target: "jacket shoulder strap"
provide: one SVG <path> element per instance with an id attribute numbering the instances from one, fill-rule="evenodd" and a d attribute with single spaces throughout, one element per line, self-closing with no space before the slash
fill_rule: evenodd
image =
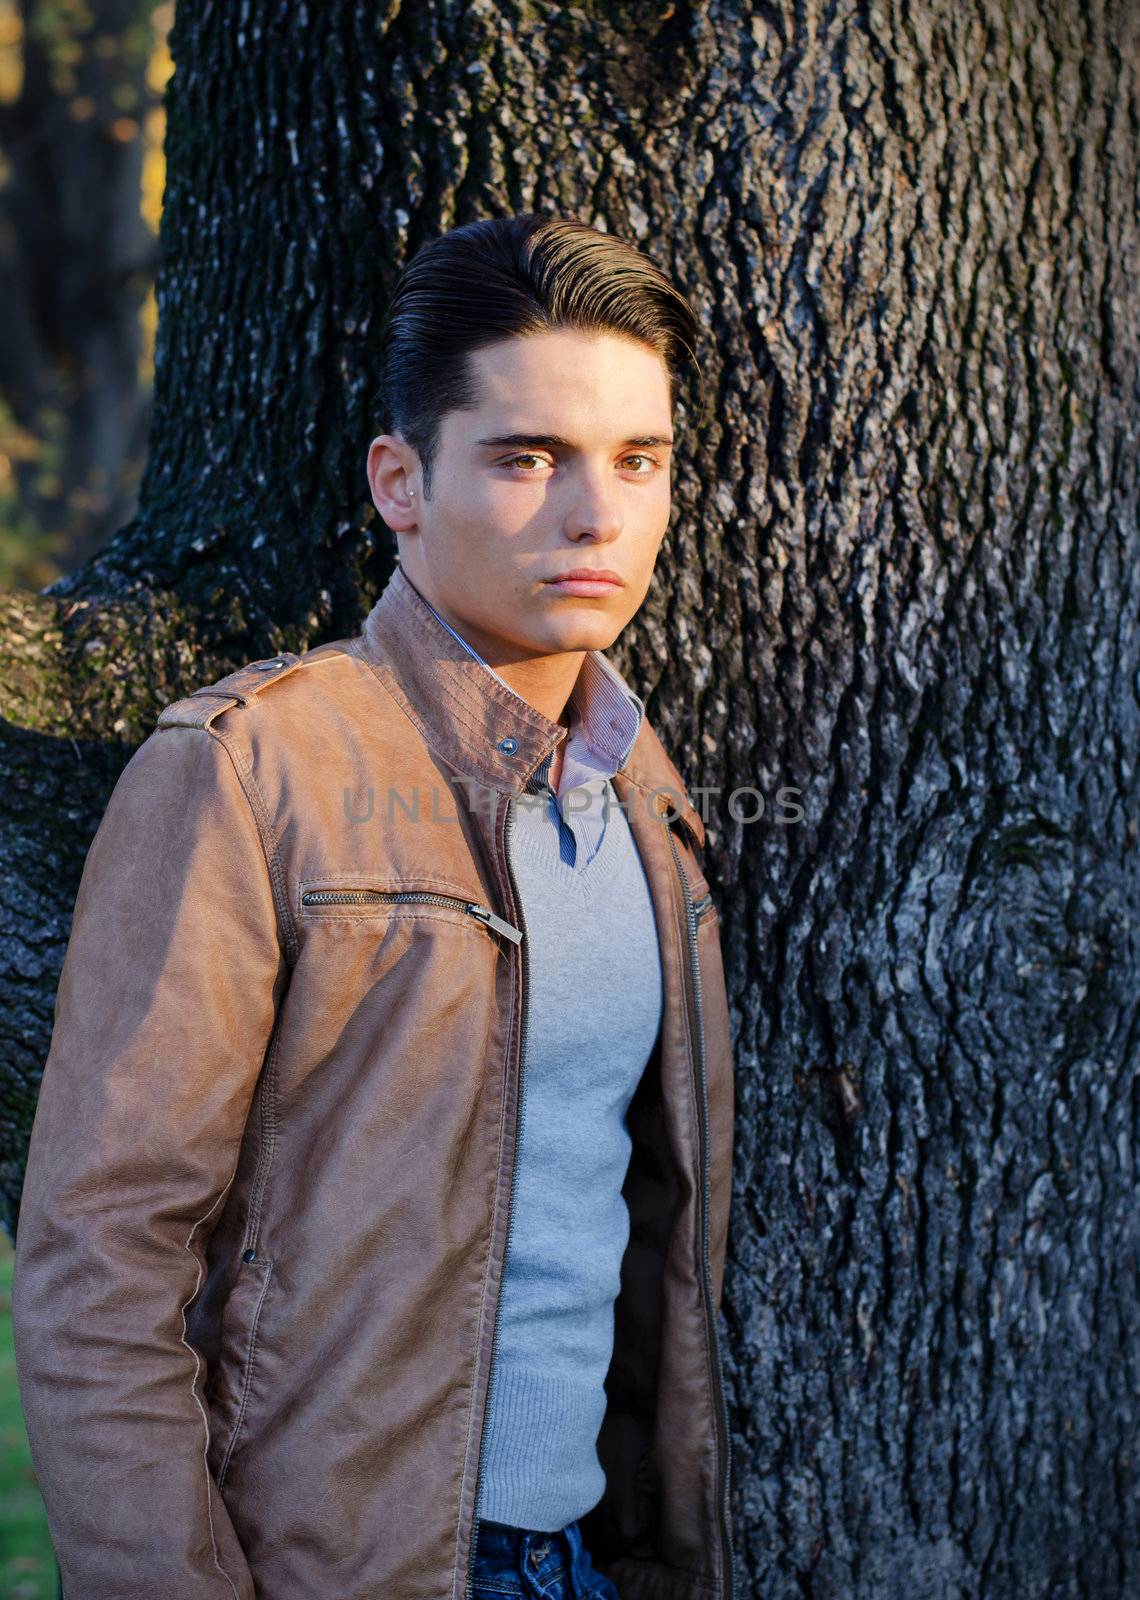
<path id="1" fill-rule="evenodd" d="M 272 684 L 280 681 L 302 665 L 302 656 L 286 650 L 281 655 L 248 663 L 210 684 L 200 687 L 187 696 L 169 703 L 160 712 L 156 726 L 160 729 L 172 726 L 185 726 L 209 728 L 216 717 L 235 706 L 245 707 L 255 702 L 263 691 Z"/>

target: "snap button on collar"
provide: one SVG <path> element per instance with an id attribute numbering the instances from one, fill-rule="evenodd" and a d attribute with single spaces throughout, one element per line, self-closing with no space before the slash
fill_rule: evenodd
<path id="1" fill-rule="evenodd" d="M 516 752 L 518 748 L 518 741 L 512 737 L 508 737 L 499 741 L 497 748 L 504 753 L 512 754 Z"/>
<path id="2" fill-rule="evenodd" d="M 284 661 L 280 659 L 277 659 L 268 661 L 255 663 L 256 670 L 264 671 L 275 670 L 285 665 Z"/>

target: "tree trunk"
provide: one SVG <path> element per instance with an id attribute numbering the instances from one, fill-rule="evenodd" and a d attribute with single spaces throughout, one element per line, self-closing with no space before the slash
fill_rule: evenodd
<path id="1" fill-rule="evenodd" d="M 694 791 L 708 788 L 706 870 L 720 905 L 737 1049 L 738 1134 L 724 1327 L 734 1431 L 734 1519 L 742 1594 L 770 1600 L 1077 1600 L 1140 1593 L 1140 1245 L 1135 1074 L 1140 1043 L 1138 364 L 1140 41 L 1130 0 L 822 4 L 384 5 L 179 6 L 174 25 L 154 430 L 138 515 L 96 559 L 41 598 L 9 601 L 5 653 L 9 1067 L 5 1167 L 11 1205 L 81 857 L 115 772 L 166 701 L 245 659 L 351 632 L 389 575 L 395 542 L 372 512 L 364 476 L 382 311 L 398 266 L 426 237 L 476 216 L 528 209 L 569 213 L 633 238 L 673 276 L 701 314 L 709 404 L 682 417 L 673 524 L 646 607 L 613 650 Z"/>

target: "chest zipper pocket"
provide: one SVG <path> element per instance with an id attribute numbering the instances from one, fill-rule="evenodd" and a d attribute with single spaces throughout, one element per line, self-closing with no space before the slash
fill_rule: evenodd
<path id="1" fill-rule="evenodd" d="M 522 932 L 496 914 L 484 904 L 467 900 L 461 897 L 426 891 L 383 891 L 368 889 L 316 889 L 304 891 L 301 896 L 301 907 L 338 904 L 357 905 L 392 903 L 424 903 L 448 905 L 462 909 L 498 933 L 519 944 L 523 937 Z"/>

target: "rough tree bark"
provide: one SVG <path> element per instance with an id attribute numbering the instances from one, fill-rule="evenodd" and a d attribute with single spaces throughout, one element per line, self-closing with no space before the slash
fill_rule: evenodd
<path id="1" fill-rule="evenodd" d="M 175 22 L 153 443 L 138 515 L 97 559 L 41 597 L 8 599 L 2 672 L 7 935 L 5 1189 L 12 1205 L 81 858 L 115 773 L 165 701 L 245 659 L 351 631 L 388 576 L 393 542 L 371 511 L 364 476 L 380 318 L 395 271 L 422 238 L 478 215 L 533 208 L 573 213 L 639 240 L 693 299 L 704 327 L 708 406 L 683 418 L 674 521 L 647 607 L 615 649 L 693 788 L 709 787 L 707 871 L 722 908 L 739 1069 L 735 1198 L 724 1314 L 734 1428 L 734 1517 L 743 1593 L 771 1600 L 1109 1597 L 1140 1593 L 1140 1345 L 1136 1063 L 1140 1048 L 1138 786 L 1138 69 L 1137 8 L 1126 0 L 970 0 L 549 5 L 250 0 L 240 8 L 180 5 Z M 759 821 L 734 820 L 728 797 L 744 787 L 764 796 Z M 779 788 L 791 787 L 804 815 L 788 823 Z"/>

